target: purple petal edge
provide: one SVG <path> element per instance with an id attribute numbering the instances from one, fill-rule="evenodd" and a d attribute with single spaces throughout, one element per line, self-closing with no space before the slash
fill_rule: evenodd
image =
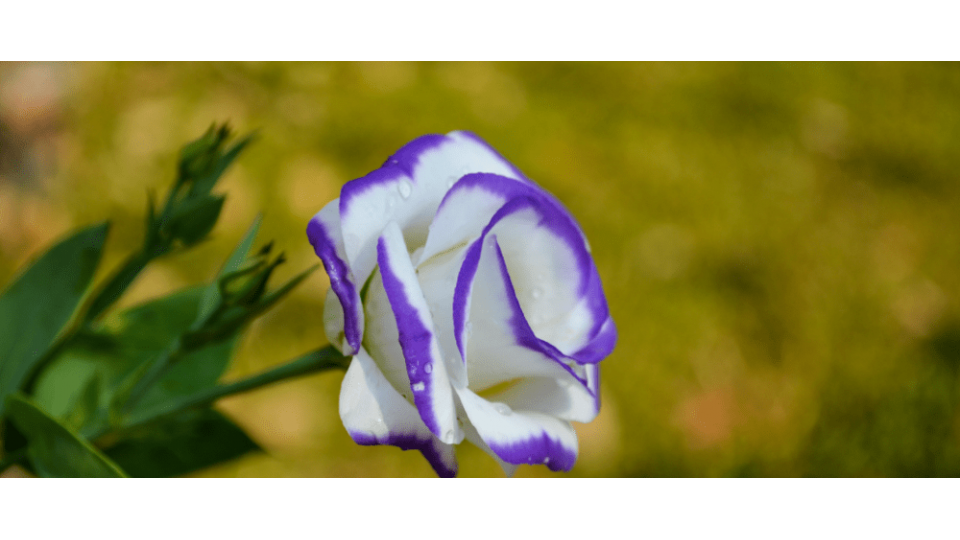
<path id="1" fill-rule="evenodd" d="M 569 471 L 574 466 L 577 456 L 576 452 L 563 446 L 561 442 L 552 438 L 547 432 L 542 431 L 540 435 L 535 435 L 529 438 L 504 444 L 488 443 L 491 449 L 505 462 L 513 464 L 546 464 L 551 471 Z"/>
<path id="2" fill-rule="evenodd" d="M 399 342 L 404 355 L 411 386 L 419 384 L 423 385 L 423 390 L 413 392 L 414 402 L 424 422 L 434 435 L 441 436 L 439 423 L 432 405 L 433 383 L 425 368 L 433 362 L 429 349 L 434 335 L 421 321 L 418 312 L 406 296 L 403 285 L 391 264 L 390 258 L 383 237 L 377 243 L 378 260 L 384 287 L 398 326 Z"/>
<path id="3" fill-rule="evenodd" d="M 316 219 L 312 219 L 307 225 L 307 236 L 314 248 L 316 254 L 321 260 L 330 280 L 331 286 L 341 303 L 344 314 L 344 333 L 348 343 L 355 351 L 359 349 L 362 336 L 359 327 L 359 315 L 362 311 L 356 302 L 358 298 L 357 289 L 349 277 L 350 272 L 349 267 L 337 254 L 336 245 L 323 223 Z"/>
<path id="4" fill-rule="evenodd" d="M 416 450 L 420 451 L 440 477 L 447 478 L 457 477 L 458 469 L 455 463 L 454 468 L 448 468 L 436 446 L 438 443 L 431 438 L 424 440 L 412 434 L 389 434 L 385 437 L 379 438 L 369 433 L 363 432 L 349 432 L 350 436 L 357 444 L 366 446 L 385 445 L 395 446 L 403 450 Z"/>
<path id="5" fill-rule="evenodd" d="M 401 177 L 408 178 L 411 182 L 415 181 L 413 171 L 423 153 L 439 146 L 448 140 L 447 136 L 436 134 L 429 134 L 417 138 L 402 147 L 384 162 L 382 166 L 364 176 L 348 182 L 342 187 L 339 205 L 342 219 L 349 214 L 351 205 L 354 200 L 372 187 L 393 181 Z"/>
<path id="6" fill-rule="evenodd" d="M 469 246 L 455 286 L 453 309 L 455 338 L 462 357 L 465 353 L 463 334 L 466 318 L 467 302 L 480 258 L 483 239 L 497 223 L 512 213 L 525 209 L 532 209 L 541 216 L 540 225 L 548 228 L 575 252 L 579 272 L 578 295 L 586 298 L 594 319 L 586 346 L 568 356 L 581 364 L 597 363 L 612 352 L 617 337 L 596 267 L 586 247 L 582 234 L 574 219 L 558 201 L 537 186 L 523 184 L 502 176 L 486 173 L 475 173 L 464 176 L 448 193 L 441 203 L 441 209 L 452 193 L 473 188 L 480 188 L 500 195 L 507 201 L 494 215 L 474 243 Z"/>
<path id="7" fill-rule="evenodd" d="M 523 313 L 513 285 L 500 247 L 496 240 L 497 236 L 493 235 L 500 272 L 507 292 L 507 297 L 511 310 L 511 316 L 509 324 L 513 332 L 515 343 L 528 349 L 536 351 L 552 359 L 578 380 L 596 400 L 597 396 L 593 389 L 589 388 L 588 381 L 578 376 L 570 366 L 563 362 L 565 356 L 551 344 L 536 337 Z"/>

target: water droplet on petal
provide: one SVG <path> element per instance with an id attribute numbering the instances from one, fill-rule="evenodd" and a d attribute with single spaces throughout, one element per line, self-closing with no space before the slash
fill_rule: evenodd
<path id="1" fill-rule="evenodd" d="M 545 457 L 543 463 L 544 464 L 549 464 L 550 460 L 550 458 L 549 457 Z"/>
<path id="2" fill-rule="evenodd" d="M 452 429 L 444 432 L 443 441 L 452 441 L 454 438 L 454 433 Z"/>
<path id="3" fill-rule="evenodd" d="M 401 196 L 406 200 L 411 194 L 413 189 L 412 184 L 407 180 L 405 179 L 400 182 L 398 186 L 398 190 Z"/>
<path id="4" fill-rule="evenodd" d="M 433 369 L 432 363 L 426 363 L 424 367 L 424 371 L 428 374 L 432 373 Z"/>
<path id="5" fill-rule="evenodd" d="M 537 299 L 541 297 L 543 293 L 543 290 L 539 287 L 534 287 L 531 292 L 531 296 L 535 299 Z"/>
<path id="6" fill-rule="evenodd" d="M 377 416 L 376 421 L 378 424 L 382 424 L 384 423 L 384 419 L 382 417 L 378 417 Z"/>
<path id="7" fill-rule="evenodd" d="M 572 386 L 572 382 L 568 379 L 564 378 L 559 380 L 559 385 L 563 388 L 568 388 Z"/>
<path id="8" fill-rule="evenodd" d="M 447 180 L 447 187 L 450 188 L 459 180 L 459 177 L 455 175 L 451 175 Z"/>
<path id="9" fill-rule="evenodd" d="M 495 403 L 494 406 L 495 410 L 502 415 L 506 416 L 511 415 L 513 411 L 510 407 L 505 404 L 501 403 Z"/>
<path id="10" fill-rule="evenodd" d="M 423 382 L 419 382 L 412 385 L 412 387 L 413 391 L 417 392 L 421 392 L 425 389 L 425 385 Z"/>

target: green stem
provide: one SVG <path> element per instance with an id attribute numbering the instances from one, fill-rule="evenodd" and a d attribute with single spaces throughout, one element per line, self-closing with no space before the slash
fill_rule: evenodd
<path id="1" fill-rule="evenodd" d="M 118 427 L 116 431 L 124 431 L 138 427 L 166 416 L 178 413 L 187 409 L 209 405 L 222 398 L 246 392 L 289 379 L 333 369 L 346 369 L 351 358 L 342 356 L 335 348 L 329 346 L 306 354 L 288 363 L 241 380 L 207 389 L 185 397 L 172 404 L 146 411 L 128 418 Z M 86 437 L 90 440 L 94 440 L 113 430 L 107 429 Z"/>
<path id="2" fill-rule="evenodd" d="M 134 383 L 129 392 L 125 397 L 120 396 L 123 400 L 122 412 L 128 412 L 132 410 L 155 384 L 161 379 L 176 362 L 183 353 L 181 346 L 181 340 L 178 339 L 172 347 L 160 358 L 155 362 L 141 378 Z"/>
<path id="3" fill-rule="evenodd" d="M 99 287 L 83 317 L 83 322 L 87 323 L 93 321 L 104 311 L 118 299 L 125 290 L 136 278 L 149 262 L 160 253 L 148 253 L 145 249 L 131 255 L 121 267 L 116 270 L 109 280 Z"/>
<path id="4" fill-rule="evenodd" d="M 76 336 L 80 331 L 87 327 L 93 321 L 107 308 L 114 303 L 152 259 L 163 254 L 163 249 L 151 254 L 142 250 L 131 255 L 122 266 L 117 269 L 106 282 L 97 288 L 95 293 L 91 294 L 78 311 L 77 315 L 52 346 L 47 350 L 42 359 L 34 365 L 22 388 L 30 391 L 35 383 L 38 376 L 47 366 Z"/>

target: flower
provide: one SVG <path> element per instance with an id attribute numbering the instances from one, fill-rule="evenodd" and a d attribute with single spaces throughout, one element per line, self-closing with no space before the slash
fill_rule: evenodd
<path id="1" fill-rule="evenodd" d="M 426 135 L 406 144 L 379 169 L 344 185 L 339 198 L 328 204 L 311 219 L 306 231 L 331 280 L 324 311 L 325 332 L 333 345 L 352 359 L 341 388 L 340 416 L 352 439 L 360 445 L 386 444 L 420 451 L 440 476 L 456 476 L 455 445 L 466 439 L 496 458 L 510 475 L 518 464 L 544 464 L 554 471 L 571 469 L 578 453 L 578 441 L 570 421 L 590 422 L 599 411 L 599 362 L 613 350 L 617 335 L 584 232 L 558 200 L 527 178 L 478 136 L 460 131 L 445 135 Z"/>

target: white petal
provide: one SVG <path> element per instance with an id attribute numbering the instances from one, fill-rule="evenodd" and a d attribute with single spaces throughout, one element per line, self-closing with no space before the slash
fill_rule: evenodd
<path id="1" fill-rule="evenodd" d="M 440 476 L 456 476 L 457 468 L 454 447 L 440 442 L 430 431 L 419 416 L 417 409 L 401 397 L 385 378 L 365 350 L 361 348 L 353 359 L 342 383 L 339 409 L 344 426 L 355 442 L 362 445 L 374 445 L 383 444 L 397 446 L 403 449 L 417 449 L 425 456 Z"/>
<path id="2" fill-rule="evenodd" d="M 571 392 L 580 392 L 580 399 L 593 400 L 585 386 L 586 382 L 578 380 L 559 352 L 537 338 L 525 320 L 516 297 L 494 234 L 487 235 L 481 245 L 481 252 L 472 283 L 468 315 L 465 326 L 465 354 L 470 388 L 479 391 L 506 382 L 530 377 L 555 379 L 569 385 Z"/>
<path id="3" fill-rule="evenodd" d="M 446 443 L 454 443 L 463 440 L 463 434 L 457 422 L 455 405 L 451 386 L 433 319 L 419 283 L 400 229 L 396 222 L 390 222 L 386 226 L 377 246 L 379 268 L 384 288 L 397 324 L 399 341 L 405 360 L 414 400 L 423 420 L 433 433 Z"/>
<path id="4" fill-rule="evenodd" d="M 429 226 L 441 201 L 449 188 L 463 175 L 474 172 L 490 172 L 513 177 L 522 177 L 517 170 L 476 136 L 463 132 L 453 132 L 449 136 L 431 135 L 421 137 L 404 146 L 379 169 L 345 185 L 341 193 L 340 206 L 346 253 L 355 274 L 364 281 L 376 264 L 376 241 L 388 221 L 396 221 L 403 231 L 407 244 L 415 248 L 425 245 Z"/>
<path id="5" fill-rule="evenodd" d="M 429 233 L 421 260 L 421 265 L 436 255 L 466 244 L 477 238 L 497 211 L 511 199 L 522 195 L 538 187 L 509 178 L 492 174 L 477 173 L 463 176 L 444 197 L 430 226 Z"/>
<path id="6" fill-rule="evenodd" d="M 501 467 L 507 477 L 513 477 L 519 465 L 508 463 L 503 460 L 485 443 L 473 425 L 469 421 L 464 423 L 463 428 L 466 440 L 478 447 L 494 459 Z M 461 414 L 465 417 L 467 413 L 463 412 Z"/>
<path id="7" fill-rule="evenodd" d="M 344 312 L 341 304 L 333 289 L 328 288 L 324 305 L 324 312 L 323 316 L 324 330 L 329 342 L 339 351 L 347 357 L 354 353 L 353 349 L 346 341 L 344 330 Z"/>
<path id="8" fill-rule="evenodd" d="M 455 341 L 452 313 L 453 296 L 457 277 L 465 256 L 465 248 L 446 252 L 431 259 L 429 263 L 418 268 L 417 275 L 426 301 L 433 316 L 434 323 L 440 343 L 440 348 L 444 355 L 447 370 L 455 385 L 468 386 L 468 374 Z"/>
<path id="9" fill-rule="evenodd" d="M 485 217 L 502 199 L 507 201 L 492 215 L 478 236 L 497 235 L 525 318 L 536 336 L 579 363 L 597 363 L 610 352 L 616 339 L 616 331 L 612 324 L 600 281 L 580 230 L 571 216 L 558 202 L 538 188 L 492 175 L 469 175 L 461 180 L 444 200 L 438 213 L 438 224 L 432 231 L 420 266 L 431 264 L 430 250 L 443 250 L 449 243 L 464 241 L 459 235 L 473 235 L 477 227 L 456 224 L 456 215 L 471 215 L 471 199 L 479 200 Z M 465 316 L 470 298 L 471 281 L 479 256 L 479 240 L 472 240 L 467 248 L 463 268 L 454 293 L 455 336 L 463 354 Z M 446 221 L 440 226 L 443 215 Z"/>
<path id="10" fill-rule="evenodd" d="M 567 421 L 589 422 L 593 420 L 599 411 L 599 403 L 584 387 L 568 378 L 527 378 L 510 385 L 502 391 L 484 396 L 488 401 L 505 403 L 513 409 L 541 413 Z M 596 369 L 595 364 L 589 367 Z"/>
<path id="11" fill-rule="evenodd" d="M 399 340 L 397 322 L 385 290 L 379 270 L 375 270 L 369 281 L 364 302 L 364 309 L 366 317 L 363 346 L 391 384 L 407 401 L 413 404 L 413 395 L 404 356 Z"/>

